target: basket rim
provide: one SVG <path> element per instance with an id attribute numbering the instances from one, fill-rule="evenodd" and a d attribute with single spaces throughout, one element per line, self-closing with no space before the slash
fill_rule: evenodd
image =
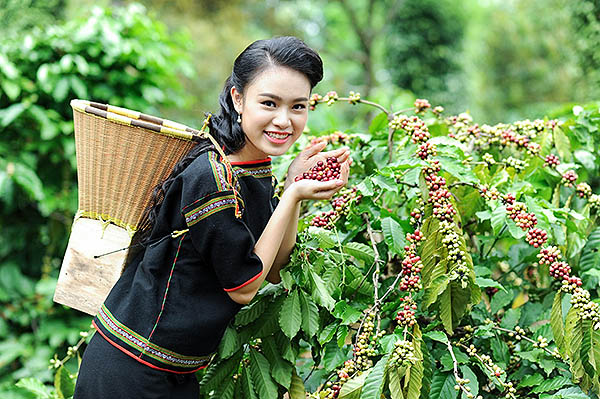
<path id="1" fill-rule="evenodd" d="M 208 134 L 206 130 L 208 123 L 208 118 L 205 120 L 201 130 L 194 129 L 180 123 L 120 107 L 95 102 L 87 100 L 73 99 L 70 104 L 74 111 L 97 117 L 127 126 L 137 127 L 152 131 L 152 132 L 190 141 L 196 141 L 207 138 Z"/>

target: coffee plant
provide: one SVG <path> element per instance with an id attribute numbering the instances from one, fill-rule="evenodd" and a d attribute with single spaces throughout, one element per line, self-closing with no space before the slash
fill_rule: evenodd
<path id="1" fill-rule="evenodd" d="M 265 286 L 252 303 L 240 312 L 226 332 L 213 364 L 199 374 L 203 398 L 277 398 L 287 392 L 290 398 L 570 398 L 596 398 L 600 393 L 600 312 L 598 301 L 600 274 L 600 229 L 596 223 L 600 207 L 597 176 L 599 111 L 580 111 L 575 120 L 528 120 L 491 126 L 475 124 L 469 115 L 444 116 L 444 110 L 420 99 L 409 109 L 393 112 L 381 105 L 361 99 L 357 92 L 345 98 L 333 92 L 311 97 L 311 110 L 338 103 L 370 105 L 382 111 L 372 122 L 368 132 L 331 132 L 302 138 L 292 153 L 278 159 L 274 169 L 281 182 L 288 164 L 307 142 L 326 141 L 331 149 L 344 145 L 351 148 L 353 160 L 349 185 L 328 203 L 318 202 L 304 207 L 297 243 L 288 266 L 281 271 L 282 284 Z M 304 177 L 315 178 L 327 165 L 318 165 Z"/>
<path id="2" fill-rule="evenodd" d="M 282 284 L 264 286 L 251 304 L 242 309 L 226 331 L 212 364 L 198 374 L 203 398 L 274 398 L 286 396 L 292 399 L 413 398 L 598 398 L 600 393 L 600 245 L 598 171 L 600 112 L 577 109 L 575 119 L 522 121 L 491 126 L 475 124 L 468 114 L 444 116 L 443 107 L 433 107 L 425 100 L 417 100 L 412 108 L 393 112 L 354 93 L 344 98 L 333 92 L 311 98 L 312 109 L 343 102 L 372 106 L 382 111 L 371 123 L 368 132 L 330 132 L 302 138 L 292 151 L 275 162 L 274 171 L 281 182 L 291 159 L 309 142 L 326 141 L 331 149 L 344 145 L 350 147 L 353 157 L 350 184 L 330 201 L 305 204 L 295 248 L 289 264 L 281 271 Z M 75 377 L 64 366 L 69 359 L 77 355 L 88 333 L 82 332 L 82 339 L 61 359 L 55 357 L 50 365 L 57 370 L 54 391 L 32 378 L 18 384 L 38 397 L 68 397 Z M 334 162 L 316 166 L 306 177 L 315 179 Z"/>

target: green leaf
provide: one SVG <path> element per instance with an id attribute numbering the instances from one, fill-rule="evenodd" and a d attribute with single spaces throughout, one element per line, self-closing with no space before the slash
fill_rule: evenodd
<path id="1" fill-rule="evenodd" d="M 37 399 L 51 399 L 51 393 L 50 389 L 46 386 L 39 380 L 35 378 L 24 378 L 19 380 L 16 384 L 16 386 L 24 389 L 34 394 Z"/>
<path id="2" fill-rule="evenodd" d="M 58 102 L 63 102 L 61 101 L 65 100 L 69 90 L 69 78 L 67 77 L 62 77 L 57 83 L 55 87 L 54 88 L 53 95 L 54 99 Z"/>
<path id="3" fill-rule="evenodd" d="M 384 374 L 389 355 L 386 355 L 379 360 L 372 369 L 365 381 L 360 398 L 361 399 L 380 399 L 385 380 Z"/>
<path id="4" fill-rule="evenodd" d="M 563 354 L 565 353 L 564 330 L 563 318 L 562 311 L 562 294 L 559 290 L 555 295 L 553 302 L 550 321 L 555 343 L 556 343 L 558 350 Z"/>
<path id="5" fill-rule="evenodd" d="M 446 344 L 448 343 L 448 339 L 446 334 L 440 331 L 431 331 L 424 334 L 423 333 L 424 336 L 433 340 Z"/>
<path id="6" fill-rule="evenodd" d="M 289 392 L 290 399 L 306 399 L 306 394 L 304 384 L 302 380 L 298 375 L 295 369 L 293 369 L 290 388 L 288 392 Z"/>
<path id="7" fill-rule="evenodd" d="M 583 338 L 582 323 L 581 319 L 578 314 L 576 309 L 572 307 L 567 314 L 565 326 L 565 341 L 569 358 L 570 368 L 572 373 L 575 378 L 581 378 L 585 372 L 582 363 L 580 354 L 581 346 Z"/>
<path id="8" fill-rule="evenodd" d="M 402 378 L 406 374 L 406 369 L 403 369 L 403 371 L 393 368 L 388 371 L 388 381 L 389 381 L 388 385 L 391 395 L 391 399 L 405 399 L 403 395 Z"/>
<path id="9" fill-rule="evenodd" d="M 342 386 L 338 396 L 339 399 L 359 399 L 365 380 L 368 376 L 372 369 L 368 369 L 359 376 L 353 378 L 345 382 Z"/>
<path id="10" fill-rule="evenodd" d="M 7 108 L 0 110 L 0 127 L 5 127 L 12 123 L 26 108 L 25 103 L 17 103 L 12 105 Z"/>
<path id="11" fill-rule="evenodd" d="M 449 282 L 449 277 L 447 274 L 443 274 L 436 277 L 426 289 L 422 305 L 425 310 L 434 303 L 439 298 L 440 294 L 446 290 L 450 281 Z M 440 264 L 445 271 L 445 265 Z M 435 269 L 441 271 L 442 267 Z"/>
<path id="12" fill-rule="evenodd" d="M 536 374 L 526 376 L 518 385 L 518 388 L 523 387 L 528 387 L 535 386 L 539 384 L 546 379 L 541 374 L 537 373 L 534 373 Z"/>
<path id="13" fill-rule="evenodd" d="M 45 196 L 44 194 L 42 182 L 34 171 L 25 165 L 21 163 L 15 163 L 15 171 L 13 177 L 14 181 L 27 193 L 29 194 L 30 198 L 35 200 L 39 202 L 43 200 Z"/>
<path id="14" fill-rule="evenodd" d="M 333 236 L 333 233 L 325 229 L 312 226 L 309 228 L 309 232 L 312 236 L 316 237 L 319 243 L 319 247 L 323 249 L 329 249 L 335 247 L 337 243 Z"/>
<path id="15" fill-rule="evenodd" d="M 553 129 L 553 135 L 555 146 L 560 157 L 562 162 L 571 162 L 572 156 L 571 145 L 569 140 L 561 128 L 557 127 Z"/>
<path id="16" fill-rule="evenodd" d="M 477 277 L 476 279 L 476 283 L 479 287 L 484 288 L 491 287 L 496 288 L 500 290 L 506 291 L 506 290 L 501 284 L 496 281 L 492 279 Z"/>
<path id="17" fill-rule="evenodd" d="M 300 291 L 299 296 L 301 308 L 301 327 L 304 332 L 311 338 L 318 332 L 319 326 L 319 317 L 318 308 L 316 304 L 306 295 Z"/>
<path id="18" fill-rule="evenodd" d="M 460 365 L 460 369 L 462 373 L 462 378 L 469 379 L 469 383 L 466 385 L 471 389 L 470 392 L 476 397 L 479 393 L 479 385 L 477 376 L 471 369 L 471 368 L 466 365 Z M 462 398 L 466 398 L 466 394 L 465 396 L 463 392 Z"/>
<path id="19" fill-rule="evenodd" d="M 511 329 L 513 329 L 518 323 L 521 316 L 521 309 L 519 308 L 513 309 L 511 308 L 506 311 L 501 321 L 500 326 L 504 328 Z"/>
<path id="20" fill-rule="evenodd" d="M 322 306 L 331 311 L 335 305 L 336 301 L 332 298 L 329 292 L 328 292 L 324 283 L 320 276 L 318 276 L 314 271 L 310 271 L 309 275 L 312 282 L 314 286 L 313 294 L 312 295 L 314 300 Z"/>
<path id="21" fill-rule="evenodd" d="M 375 256 L 373 249 L 369 246 L 365 244 L 356 242 L 350 242 L 344 246 L 344 252 L 352 256 L 357 259 L 364 261 L 365 263 L 369 265 L 373 263 Z"/>
<path id="22" fill-rule="evenodd" d="M 252 377 L 248 368 L 243 368 L 241 375 L 241 385 L 244 399 L 253 399 L 257 398 Z"/>
<path id="23" fill-rule="evenodd" d="M 241 350 L 228 359 L 213 363 L 207 369 L 199 384 L 202 392 L 208 392 L 219 389 L 225 379 L 232 376 L 239 366 L 242 356 L 242 352 Z"/>
<path id="24" fill-rule="evenodd" d="M 437 398 L 431 397 L 431 399 L 456 399 L 459 393 L 454 389 L 454 385 L 456 385 L 456 381 L 454 375 L 451 373 L 449 373 L 446 378 L 439 392 L 439 396 Z"/>
<path id="25" fill-rule="evenodd" d="M 283 332 L 291 339 L 297 334 L 300 328 L 302 320 L 302 315 L 298 291 L 294 289 L 284 301 L 279 316 L 279 324 Z"/>
<path id="26" fill-rule="evenodd" d="M 429 392 L 426 392 L 430 399 L 439 399 L 441 391 L 444 385 L 447 378 L 447 374 L 442 373 L 439 369 L 436 369 L 433 374 L 431 381 L 430 388 Z"/>
<path id="27" fill-rule="evenodd" d="M 235 329 L 230 326 L 228 326 L 219 345 L 218 353 L 220 358 L 225 359 L 231 357 L 239 349 L 240 345 L 237 333 Z"/>
<path id="28" fill-rule="evenodd" d="M 417 362 L 413 364 L 407 372 L 409 374 L 408 379 L 408 389 L 406 395 L 406 399 L 419 399 L 423 382 L 424 371 L 423 354 L 421 350 L 421 346 L 423 343 L 421 331 L 417 323 L 415 325 L 413 331 L 413 349 Z"/>
<path id="29" fill-rule="evenodd" d="M 494 235 L 499 235 L 500 231 L 507 221 L 506 211 L 506 207 L 502 205 L 494 208 L 492 212 L 491 219 L 491 224 L 493 229 Z"/>
<path id="30" fill-rule="evenodd" d="M 449 286 L 440 296 L 438 301 L 440 310 L 439 314 L 446 332 L 451 335 L 453 334 L 452 304 L 451 289 Z"/>
<path id="31" fill-rule="evenodd" d="M 278 395 L 277 387 L 271 377 L 269 363 L 265 357 L 261 353 L 254 349 L 250 349 L 250 370 L 252 377 L 253 384 L 258 394 L 261 399 L 265 398 L 266 399 L 272 398 L 277 399 Z"/>
<path id="32" fill-rule="evenodd" d="M 54 385 L 59 398 L 69 398 L 73 396 L 75 385 L 75 381 L 70 375 L 68 371 L 63 367 L 65 366 L 60 366 L 57 370 L 54 381 Z"/>
<path id="33" fill-rule="evenodd" d="M 249 306 L 242 308 L 235 318 L 235 326 L 244 326 L 249 324 L 257 319 L 263 314 L 269 303 L 268 299 L 261 298 L 256 302 L 255 302 Z"/>
<path id="34" fill-rule="evenodd" d="M 569 377 L 559 376 L 554 378 L 550 379 L 543 380 L 540 384 L 532 389 L 532 393 L 541 393 L 556 390 L 561 388 L 566 385 L 571 384 Z"/>
<path id="35" fill-rule="evenodd" d="M 275 381 L 287 389 L 289 389 L 292 381 L 292 377 L 293 365 L 289 362 L 283 359 L 281 352 L 277 347 L 274 339 L 264 339 L 262 345 L 263 353 L 269 362 L 271 369 L 271 375 Z"/>
<path id="36" fill-rule="evenodd" d="M 512 290 L 510 291 L 500 291 L 496 292 L 492 298 L 491 303 L 491 311 L 494 315 L 501 309 L 512 302 L 513 298 L 513 294 Z"/>
<path id="37" fill-rule="evenodd" d="M 403 249 L 406 244 L 405 234 L 402 228 L 398 222 L 391 217 L 387 217 L 381 220 L 381 224 L 384 236 L 386 243 L 393 253 L 399 254 L 403 253 L 404 249 Z"/>
<path id="38" fill-rule="evenodd" d="M 387 130 L 388 125 L 388 121 L 387 114 L 383 112 L 379 114 L 371 121 L 369 128 L 369 134 L 373 134 L 377 132 L 383 132 Z"/>

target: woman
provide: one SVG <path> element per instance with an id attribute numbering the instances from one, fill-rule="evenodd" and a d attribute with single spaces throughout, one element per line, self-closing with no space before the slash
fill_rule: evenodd
<path id="1" fill-rule="evenodd" d="M 265 279 L 273 283 L 280 282 L 279 270 L 286 262 L 295 243 L 300 204 L 304 199 L 329 199 L 346 184 L 350 162 L 347 148 L 323 153 L 324 143 L 318 143 L 304 150 L 290 165 L 282 194 L 279 201 L 275 196 L 270 157 L 284 154 L 303 132 L 307 119 L 308 103 L 312 88 L 323 78 L 322 61 L 316 52 L 294 36 L 255 41 L 238 56 L 220 97 L 220 113 L 211 120 L 210 132 L 222 148 L 216 148 L 209 141 L 199 144 L 176 166 L 168 179 L 155 190 L 146 225 L 141 234 L 145 249 L 133 259 L 109 295 L 93 322 L 97 331 L 84 353 L 75 392 L 75 398 L 197 398 L 199 393 L 194 372 L 206 366 L 217 347 L 228 324 L 238 311 L 254 297 Z M 309 180 L 293 180 L 318 162 L 333 155 L 342 165 L 341 179 L 324 182 Z"/>

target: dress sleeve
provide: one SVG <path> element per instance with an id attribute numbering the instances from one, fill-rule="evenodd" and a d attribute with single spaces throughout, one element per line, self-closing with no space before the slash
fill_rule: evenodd
<path id="1" fill-rule="evenodd" d="M 183 215 L 190 232 L 191 239 L 194 246 L 204 260 L 213 267 L 219 281 L 225 291 L 234 291 L 254 281 L 262 274 L 263 268 L 262 261 L 254 252 L 255 238 L 246 224 L 243 220 L 235 216 L 236 203 L 233 191 L 219 191 L 210 194 L 185 206 L 182 210 Z"/>

